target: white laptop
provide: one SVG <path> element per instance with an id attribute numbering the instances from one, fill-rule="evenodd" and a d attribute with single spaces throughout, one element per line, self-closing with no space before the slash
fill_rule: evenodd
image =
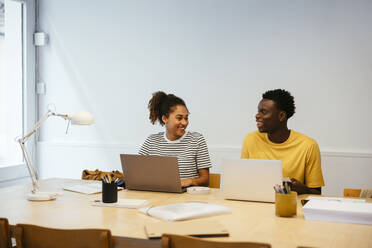
<path id="1" fill-rule="evenodd" d="M 225 199 L 254 201 L 265 202 L 275 202 L 275 192 L 273 186 L 282 183 L 282 164 L 280 160 L 243 159 L 222 159 L 222 188 Z"/>

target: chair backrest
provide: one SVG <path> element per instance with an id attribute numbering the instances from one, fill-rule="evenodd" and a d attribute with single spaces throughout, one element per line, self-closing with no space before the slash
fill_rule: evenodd
<path id="1" fill-rule="evenodd" d="M 272 246 L 269 244 L 262 243 L 244 242 L 224 242 L 204 240 L 200 238 L 196 238 L 188 236 L 168 234 L 162 234 L 162 248 L 188 248 L 192 247 L 193 248 L 268 248 Z"/>
<path id="2" fill-rule="evenodd" d="M 346 188 L 345 190 L 344 188 L 344 197 L 353 197 L 368 198 L 372 198 L 372 189 L 350 189 Z"/>
<path id="3" fill-rule="evenodd" d="M 353 189 L 345 188 L 344 191 L 344 197 L 360 197 L 361 191 L 361 189 Z"/>
<path id="4" fill-rule="evenodd" d="M 220 180 L 221 176 L 220 174 L 216 174 L 213 173 L 209 174 L 209 188 L 220 188 Z"/>
<path id="5" fill-rule="evenodd" d="M 16 244 L 18 248 L 62 248 L 66 247 L 73 248 L 109 248 L 113 247 L 113 241 L 110 230 L 100 229 L 57 229 L 25 224 L 17 224 L 15 228 Z"/>
<path id="6" fill-rule="evenodd" d="M 372 198 L 372 189 L 362 189 L 360 195 L 361 198 Z"/>
<path id="7" fill-rule="evenodd" d="M 10 226 L 8 222 L 8 219 L 4 218 L 0 218 L 0 248 L 11 248 L 12 246 L 11 235 L 10 230 Z"/>

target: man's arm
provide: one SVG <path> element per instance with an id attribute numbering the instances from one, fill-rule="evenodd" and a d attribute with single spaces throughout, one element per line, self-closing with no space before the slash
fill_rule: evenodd
<path id="1" fill-rule="evenodd" d="M 321 157 L 319 148 L 318 144 L 314 141 L 309 150 L 308 153 L 306 161 L 305 176 L 304 181 L 305 179 L 306 185 L 303 185 L 306 187 L 305 192 L 307 192 L 302 194 L 321 194 L 321 186 L 325 186 L 324 185 L 324 181 L 322 173 L 321 164 Z M 309 188 L 309 187 L 305 186 L 308 185 L 320 186 L 320 187 Z"/>
<path id="2" fill-rule="evenodd" d="M 313 194 L 320 195 L 321 193 L 321 187 L 314 188 L 310 188 L 303 184 L 299 181 L 294 178 L 291 178 L 291 185 L 290 183 L 291 190 L 295 191 L 299 194 Z"/>

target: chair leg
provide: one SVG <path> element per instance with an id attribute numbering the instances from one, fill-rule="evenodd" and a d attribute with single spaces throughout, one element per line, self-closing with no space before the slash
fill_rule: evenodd
<path id="1" fill-rule="evenodd" d="M 11 235 L 10 230 L 10 226 L 8 220 L 9 219 L 4 218 L 0 218 L 0 248 L 11 248 L 12 246 Z"/>
<path id="2" fill-rule="evenodd" d="M 169 237 L 165 237 L 167 236 L 163 237 L 162 238 L 161 240 L 162 244 L 162 248 L 171 248 L 171 245 Z"/>

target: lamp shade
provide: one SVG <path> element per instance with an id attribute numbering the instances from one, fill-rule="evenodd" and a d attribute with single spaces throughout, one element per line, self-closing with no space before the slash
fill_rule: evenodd
<path id="1" fill-rule="evenodd" d="M 69 116 L 69 120 L 70 119 L 72 124 L 77 125 L 90 125 L 94 123 L 94 119 L 92 115 L 87 111 L 80 111 L 71 116 Z"/>

